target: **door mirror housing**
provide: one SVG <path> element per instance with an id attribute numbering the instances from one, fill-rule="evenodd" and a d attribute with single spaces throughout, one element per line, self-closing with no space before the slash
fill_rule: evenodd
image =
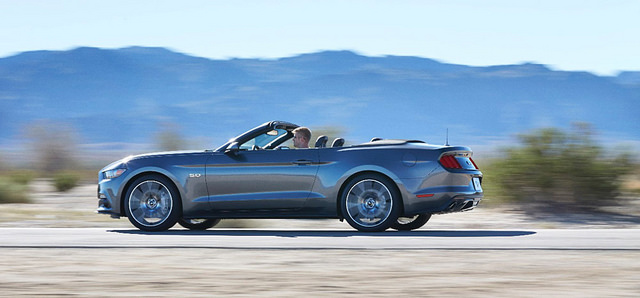
<path id="1" fill-rule="evenodd" d="M 233 142 L 225 149 L 225 153 L 228 154 L 234 154 L 240 151 L 240 146 L 238 142 Z"/>

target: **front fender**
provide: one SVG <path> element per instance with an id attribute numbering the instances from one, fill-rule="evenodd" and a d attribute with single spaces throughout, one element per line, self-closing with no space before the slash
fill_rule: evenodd
<path id="1" fill-rule="evenodd" d="M 208 194 L 206 191 L 206 182 L 204 172 L 204 167 L 171 165 L 169 169 L 156 166 L 146 166 L 137 168 L 131 171 L 127 171 L 122 186 L 118 191 L 119 204 L 114 204 L 114 207 L 118 205 L 119 210 L 113 210 L 123 216 L 123 205 L 125 200 L 124 196 L 131 185 L 136 179 L 145 175 L 155 174 L 164 176 L 170 180 L 176 187 L 179 193 L 183 207 L 183 212 L 188 213 L 190 210 L 195 209 L 195 205 L 207 204 L 208 200 Z"/>

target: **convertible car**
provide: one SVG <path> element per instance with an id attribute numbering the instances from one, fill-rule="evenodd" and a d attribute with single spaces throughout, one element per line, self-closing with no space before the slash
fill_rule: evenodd
<path id="1" fill-rule="evenodd" d="M 333 218 L 347 221 L 352 227 L 360 231 L 374 232 L 388 229 L 409 230 L 420 228 L 429 220 L 432 214 L 472 210 L 483 197 L 482 174 L 472 159 L 472 152 L 468 147 L 431 145 L 421 141 L 409 140 L 373 139 L 367 143 L 345 146 L 343 138 L 337 138 L 329 144 L 326 136 L 319 136 L 313 149 L 290 149 L 287 142 L 293 138 L 293 131 L 298 125 L 281 121 L 271 121 L 256 127 L 236 137 L 214 150 L 167 152 L 131 156 L 110 164 L 99 172 L 98 201 L 97 213 L 108 214 L 115 218 L 126 216 L 135 227 L 145 231 L 164 231 L 178 223 L 188 229 L 202 230 L 215 226 L 221 219 L 240 218 Z"/>

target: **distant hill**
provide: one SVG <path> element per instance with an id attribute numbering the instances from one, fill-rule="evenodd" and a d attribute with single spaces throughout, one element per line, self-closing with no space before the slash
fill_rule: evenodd
<path id="1" fill-rule="evenodd" d="M 590 122 L 604 138 L 640 141 L 640 72 L 624 72 L 615 77 L 604 77 L 585 72 L 554 71 L 540 64 L 527 64 L 478 67 L 442 63 L 432 59 L 399 56 L 367 57 L 348 51 L 326 51 L 272 60 L 246 59 L 213 60 L 185 55 L 162 48 L 133 47 L 120 49 L 82 48 L 65 51 L 34 51 L 0 59 L 0 145 L 20 140 L 24 126 L 39 120 L 63 121 L 79 130 L 82 143 L 150 143 L 162 124 L 175 123 L 187 138 L 203 138 L 214 147 L 234 135 L 269 120 L 285 120 L 315 128 L 330 126 L 342 127 L 348 142 L 364 142 L 372 137 L 421 139 L 443 144 L 447 127 L 453 144 L 487 144 L 494 140 L 539 127 L 566 127 L 575 121 Z"/>

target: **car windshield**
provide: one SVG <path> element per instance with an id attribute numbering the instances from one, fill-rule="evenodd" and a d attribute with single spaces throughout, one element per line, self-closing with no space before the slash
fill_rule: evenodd
<path id="1" fill-rule="evenodd" d="M 240 149 L 245 150 L 252 150 L 258 148 L 263 148 L 278 138 L 285 134 L 287 134 L 287 130 L 281 129 L 275 129 L 260 135 L 240 145 Z"/>

